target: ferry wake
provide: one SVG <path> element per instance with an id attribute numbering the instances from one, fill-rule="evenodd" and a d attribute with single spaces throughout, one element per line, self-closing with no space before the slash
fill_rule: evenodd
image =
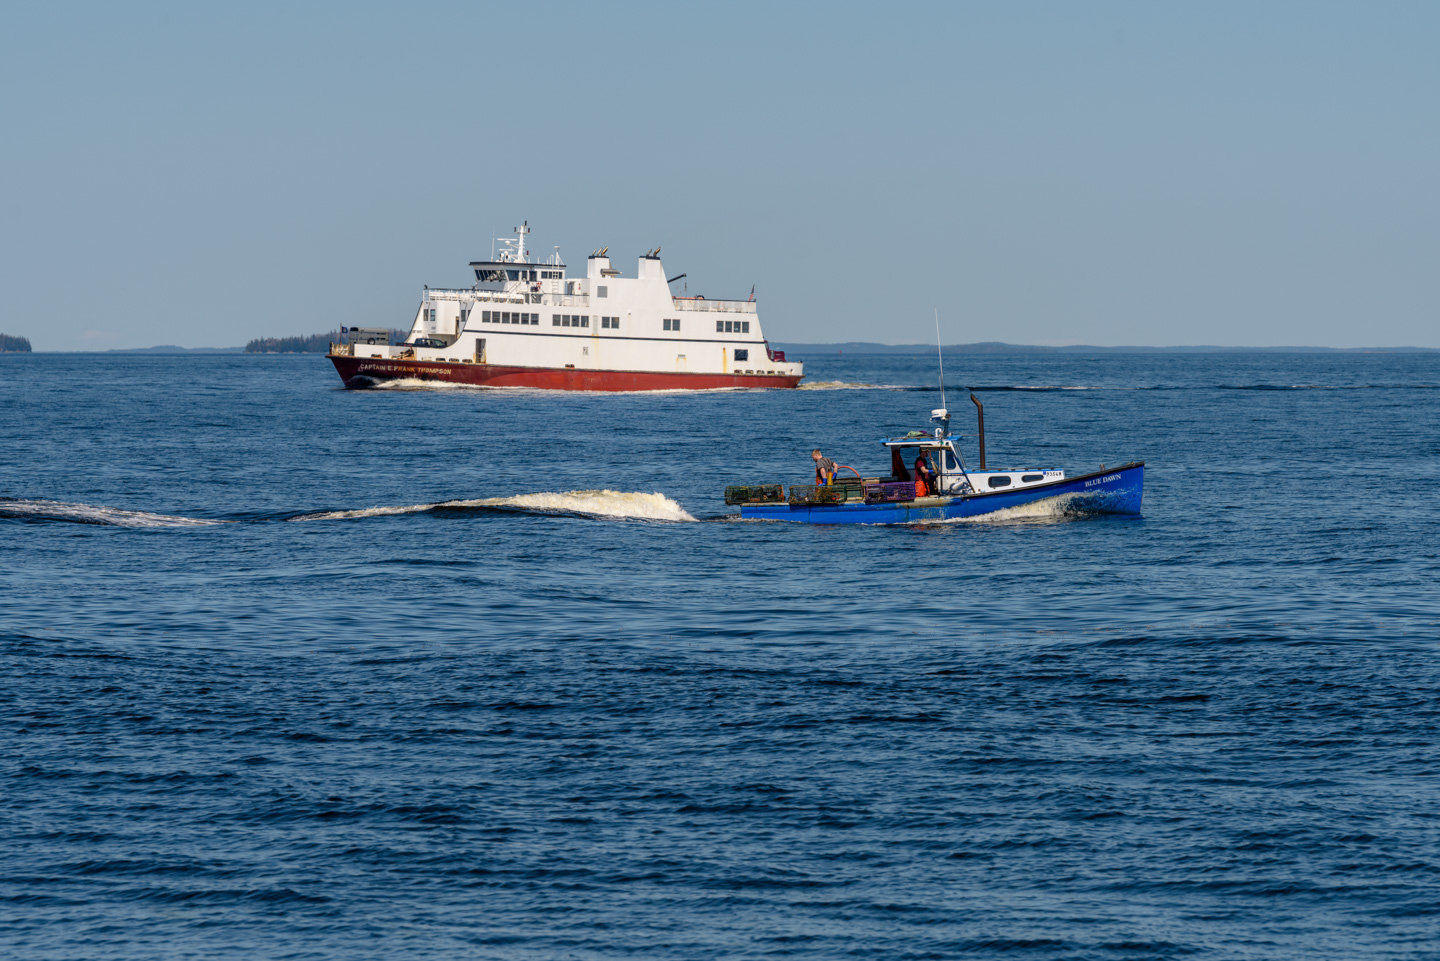
<path id="1" fill-rule="evenodd" d="M 627 278 L 611 262 L 606 247 L 589 255 L 585 277 L 568 277 L 558 250 L 544 262 L 533 261 L 526 249 L 527 221 L 493 260 L 471 262 L 477 283 L 464 289 L 426 288 L 405 342 L 393 346 L 387 329 L 343 328 L 344 342 L 332 344 L 328 355 L 347 387 L 366 387 L 382 381 L 402 379 L 484 386 L 606 391 L 796 387 L 803 376 L 803 364 L 787 361 L 783 351 L 771 350 L 762 332 L 753 299 L 720 300 L 674 295 L 670 285 L 685 275 L 667 279 L 657 247 L 639 258 L 636 276 Z"/>

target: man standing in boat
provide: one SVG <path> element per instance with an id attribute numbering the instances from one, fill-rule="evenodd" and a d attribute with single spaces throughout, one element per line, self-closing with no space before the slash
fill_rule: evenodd
<path id="1" fill-rule="evenodd" d="M 928 453 L 922 449 L 914 462 L 916 495 L 918 497 L 930 496 L 938 492 L 935 473 L 928 459 Z"/>
<path id="2" fill-rule="evenodd" d="M 811 458 L 815 461 L 816 485 L 828 485 L 832 483 L 836 469 L 836 465 L 830 458 L 823 456 L 821 449 L 813 449 Z"/>

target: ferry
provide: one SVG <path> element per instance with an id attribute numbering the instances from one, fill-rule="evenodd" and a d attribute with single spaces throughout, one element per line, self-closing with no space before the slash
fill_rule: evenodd
<path id="1" fill-rule="evenodd" d="M 481 386 L 606 391 L 742 388 L 795 388 L 803 376 L 803 364 L 787 361 L 783 351 L 771 349 L 762 332 L 753 295 L 743 300 L 674 295 L 671 285 L 687 275 L 667 278 L 658 247 L 640 256 L 633 277 L 614 267 L 605 247 L 589 254 L 585 277 L 569 277 L 559 251 L 537 263 L 526 248 L 527 220 L 490 260 L 470 262 L 476 283 L 465 289 L 426 288 L 404 343 L 391 344 L 388 329 L 344 328 L 342 342 L 331 344 L 328 356 L 347 387 L 367 387 L 379 381 L 409 379 Z"/>
<path id="2" fill-rule="evenodd" d="M 855 476 L 836 476 L 816 485 L 791 485 L 787 494 L 782 484 L 734 485 L 725 488 L 725 503 L 740 506 L 741 519 L 798 522 L 816 524 L 909 524 L 951 521 L 994 514 L 1031 505 L 1045 505 L 1062 514 L 1140 514 L 1143 495 L 1144 461 L 1135 461 L 1067 478 L 1065 470 L 1054 468 L 994 470 L 987 468 L 984 451 L 983 404 L 972 394 L 979 421 L 979 469 L 967 469 L 955 438 L 949 432 L 950 412 L 944 407 L 932 411 L 930 420 L 935 427 L 881 440 L 889 455 L 889 473 L 865 477 L 852 467 L 836 467 Z M 912 467 L 923 455 L 932 475 L 925 480 L 918 479 Z"/>

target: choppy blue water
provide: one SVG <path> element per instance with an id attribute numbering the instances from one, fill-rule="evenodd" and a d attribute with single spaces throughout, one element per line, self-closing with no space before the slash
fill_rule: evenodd
<path id="1" fill-rule="evenodd" d="M 938 397 L 930 358 L 811 357 L 810 379 L 882 388 L 612 396 L 471 390 L 346 390 L 320 357 L 0 356 L 0 664 L 0 953 L 12 958 L 1203 958 L 1433 958 L 1440 954 L 1440 358 L 1423 356 L 951 357 L 948 372 L 957 424 L 974 423 L 963 386 L 984 387 L 990 464 L 1087 470 L 1136 458 L 1148 462 L 1143 517 L 1038 517 L 925 527 L 835 528 L 725 522 L 724 483 L 808 480 L 812 446 L 866 472 L 881 467 L 880 435 L 921 425 Z M 515 497 L 599 489 L 646 496 Z"/>

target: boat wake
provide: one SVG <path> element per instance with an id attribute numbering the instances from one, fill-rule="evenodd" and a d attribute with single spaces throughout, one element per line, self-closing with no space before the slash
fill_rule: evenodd
<path id="1" fill-rule="evenodd" d="M 368 378 L 363 376 L 355 378 L 357 382 L 363 382 L 363 390 L 398 391 L 491 391 L 506 389 L 480 385 L 414 378 L 376 379 Z"/>
<path id="2" fill-rule="evenodd" d="M 0 499 L 0 517 L 26 521 L 54 521 L 104 526 L 135 528 L 177 528 L 210 526 L 227 523 L 227 521 L 195 518 L 113 508 L 93 505 L 42 500 Z"/>
<path id="3" fill-rule="evenodd" d="M 474 392 L 512 396 L 541 396 L 574 395 L 574 391 L 556 388 L 459 383 L 413 378 L 399 378 L 379 380 L 359 376 L 356 381 L 363 381 L 363 390 L 387 391 Z M 587 396 L 645 396 L 755 391 L 761 388 L 727 386 L 708 388 L 672 388 L 589 392 Z"/>
<path id="4" fill-rule="evenodd" d="M 457 500 L 428 504 L 332 511 L 309 514 L 289 519 L 293 521 L 338 520 L 446 511 L 493 511 L 613 519 L 667 522 L 692 522 L 697 520 L 675 501 L 661 493 L 625 492 L 606 489 L 563 492 L 543 492 L 501 497 L 467 500 Z"/>
<path id="5" fill-rule="evenodd" d="M 1093 498 L 1081 493 L 1071 493 L 999 510 L 986 514 L 926 522 L 936 524 L 1005 524 L 1018 525 L 1055 523 L 1079 519 L 1094 514 Z"/>
<path id="6" fill-rule="evenodd" d="M 796 389 L 801 391 L 814 390 L 913 390 L 916 389 L 902 386 L 855 382 L 830 381 L 819 381 L 807 383 L 800 383 Z"/>

